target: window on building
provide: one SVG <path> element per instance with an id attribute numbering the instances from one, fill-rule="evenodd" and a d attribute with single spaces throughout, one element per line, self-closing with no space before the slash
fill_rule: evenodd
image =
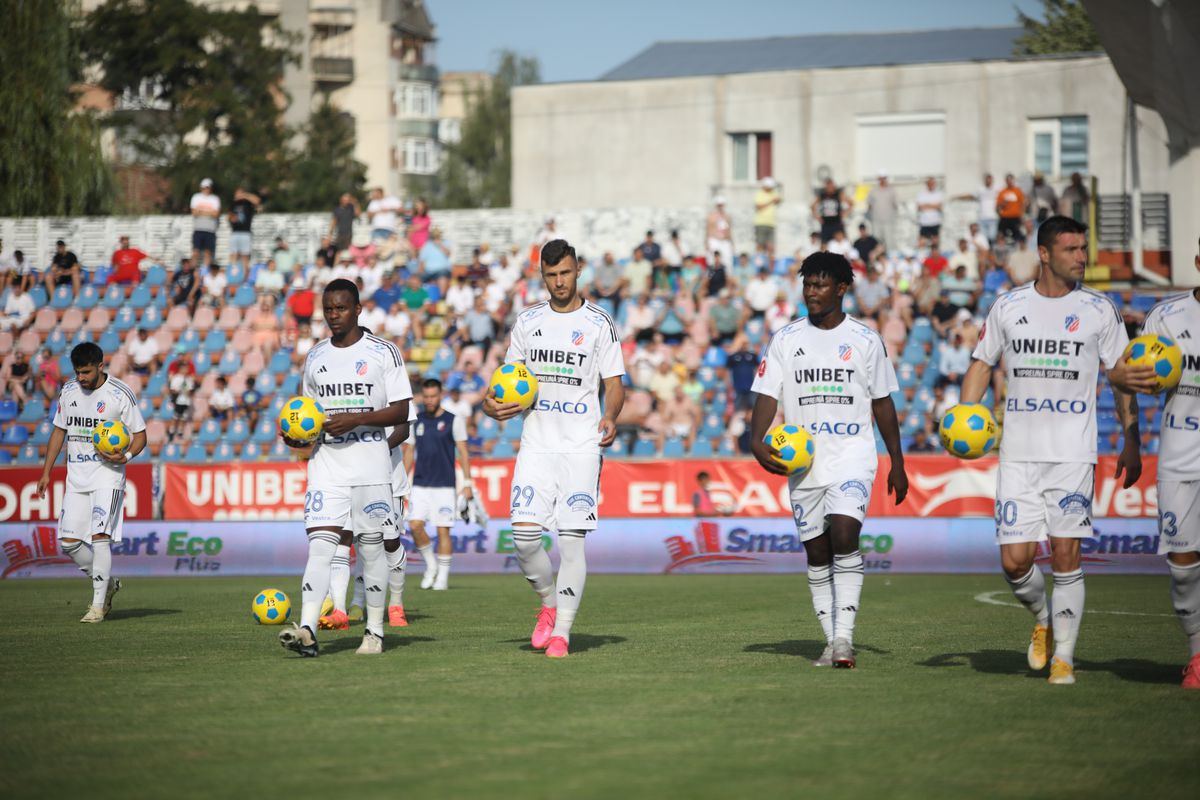
<path id="1" fill-rule="evenodd" d="M 1074 172 L 1088 173 L 1088 118 L 1084 116 L 1066 116 L 1068 117 L 1030 119 L 1028 123 L 1029 139 L 1029 168 L 1053 178 L 1067 176 Z"/>
<path id="2" fill-rule="evenodd" d="M 454 118 L 444 118 L 439 120 L 438 127 L 438 135 L 439 141 L 449 144 L 455 144 L 461 141 L 461 120 Z"/>
<path id="3" fill-rule="evenodd" d="M 394 96 L 398 117 L 402 119 L 428 119 L 436 117 L 437 110 L 433 87 L 429 84 L 412 82 L 414 83 L 402 83 L 397 86 Z"/>
<path id="4" fill-rule="evenodd" d="M 753 182 L 772 175 L 772 134 L 765 132 L 755 133 L 729 133 L 731 151 L 730 166 L 731 164 L 730 178 L 732 182 Z"/>
<path id="5" fill-rule="evenodd" d="M 436 172 L 438 167 L 438 151 L 437 144 L 434 140 L 425 138 L 407 138 L 403 140 L 404 164 L 404 172 L 411 174 L 432 174 Z"/>
<path id="6" fill-rule="evenodd" d="M 899 114 L 860 114 L 856 116 L 856 178 L 862 181 L 873 181 L 880 172 L 886 172 L 894 180 L 904 181 L 921 180 L 929 176 L 941 177 L 945 172 L 945 115 L 942 111 Z"/>

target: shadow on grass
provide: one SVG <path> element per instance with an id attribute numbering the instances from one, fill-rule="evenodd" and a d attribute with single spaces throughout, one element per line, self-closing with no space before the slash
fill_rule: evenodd
<path id="1" fill-rule="evenodd" d="M 106 617 L 106 621 L 141 618 L 146 617 L 178 614 L 182 613 L 182 609 L 146 608 L 127 608 L 123 609 L 113 609 Z"/>
<path id="2" fill-rule="evenodd" d="M 617 645 L 627 641 L 626 637 L 611 635 L 594 635 L 578 633 L 573 633 L 570 638 L 569 649 L 570 653 L 578 653 L 608 645 Z M 519 649 L 528 652 L 536 652 L 530 643 L 529 638 L 502 640 L 501 643 L 510 644 L 523 644 Z"/>
<path id="3" fill-rule="evenodd" d="M 920 666 L 934 668 L 967 666 L 979 673 L 1014 675 L 1045 681 L 1046 670 L 1036 672 L 1029 670 L 1024 653 L 1014 650 L 982 650 L 971 652 L 941 654 L 916 663 Z M 1121 658 L 1108 661 L 1093 661 L 1077 658 L 1075 664 L 1077 672 L 1108 672 L 1122 680 L 1141 683 L 1162 684 L 1179 683 L 1181 665 L 1154 662 L 1143 659 Z"/>
<path id="4" fill-rule="evenodd" d="M 347 650 L 356 650 L 362 643 L 362 636 L 344 636 L 339 638 L 321 643 L 321 655 L 343 652 Z M 406 647 L 410 644 L 437 641 L 433 637 L 419 636 L 389 635 L 385 633 L 384 640 L 384 654 L 401 647 Z"/>
<path id="5" fill-rule="evenodd" d="M 791 656 L 809 659 L 815 659 L 820 656 L 826 644 L 823 640 L 787 640 L 782 642 L 750 644 L 743 648 L 743 652 Z M 887 655 L 891 652 L 866 644 L 854 644 L 855 652 L 868 652 L 879 655 Z"/>

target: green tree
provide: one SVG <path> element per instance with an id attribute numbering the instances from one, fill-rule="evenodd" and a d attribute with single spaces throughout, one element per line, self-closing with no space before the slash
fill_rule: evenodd
<path id="1" fill-rule="evenodd" d="M 355 136 L 353 121 L 331 104 L 325 103 L 312 114 L 305 129 L 305 145 L 294 161 L 289 180 L 283 185 L 277 208 L 287 211 L 303 211 L 326 210 L 332 207 L 342 193 L 348 191 L 363 199 L 366 176 L 366 166 L 354 158 Z"/>
<path id="2" fill-rule="evenodd" d="M 1014 49 L 1014 55 L 1042 55 L 1064 53 L 1097 52 L 1103 49 L 1097 33 L 1080 0 L 1041 0 L 1045 22 L 1028 16 L 1018 10 L 1018 18 L 1025 31 L 1017 40 Z"/>
<path id="3" fill-rule="evenodd" d="M 463 123 L 461 140 L 456 144 L 448 146 L 438 173 L 437 206 L 449 208 L 508 207 L 511 203 L 512 138 L 511 91 L 512 87 L 540 83 L 540 67 L 536 58 L 524 58 L 508 50 L 500 54 L 498 67 L 490 85 L 473 93 L 469 99 L 467 116 Z"/>
<path id="4" fill-rule="evenodd" d="M 0 176 L 0 216 L 18 216 L 100 214 L 110 211 L 114 194 L 112 172 L 102 156 L 99 126 L 91 112 L 76 110 L 77 94 L 72 88 L 80 72 L 78 33 L 74 26 L 71 5 L 58 0 L 11 0 L 5 3 L 6 45 L 0 48 Z"/>
<path id="5" fill-rule="evenodd" d="M 212 177 L 225 192 L 239 183 L 269 198 L 287 180 L 289 131 L 281 120 L 288 100 L 280 88 L 285 63 L 298 60 L 293 48 L 296 39 L 252 5 L 240 11 L 200 6 L 188 0 L 109 0 L 86 16 L 82 54 L 99 69 L 99 85 L 122 100 L 106 121 L 135 152 L 139 162 L 155 167 L 169 182 L 168 210 L 183 211 L 200 178 Z"/>

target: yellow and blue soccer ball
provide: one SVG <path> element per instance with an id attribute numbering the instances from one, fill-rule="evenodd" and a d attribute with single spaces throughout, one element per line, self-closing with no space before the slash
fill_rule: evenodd
<path id="1" fill-rule="evenodd" d="M 104 455 L 114 455 L 123 453 L 129 448 L 131 441 L 131 436 L 126 426 L 120 421 L 105 421 L 97 425 L 93 431 L 93 441 L 95 449 Z"/>
<path id="2" fill-rule="evenodd" d="M 538 381 L 528 369 L 522 364 L 506 363 L 497 368 L 490 379 L 489 386 L 498 402 L 503 403 L 517 402 L 524 409 L 530 408 L 534 401 L 538 388 Z"/>
<path id="3" fill-rule="evenodd" d="M 1139 366 L 1151 366 L 1155 369 L 1156 394 L 1176 387 L 1182 376 L 1182 351 L 1172 338 L 1154 334 L 1146 334 L 1133 338 L 1128 349 L 1130 363 Z"/>
<path id="4" fill-rule="evenodd" d="M 991 451 L 997 440 L 997 424 L 991 410 L 981 404 L 958 404 L 949 409 L 942 419 L 939 426 L 939 434 L 944 447 L 949 454 L 968 460 L 976 459 Z"/>
<path id="5" fill-rule="evenodd" d="M 312 444 L 320 436 L 325 418 L 325 413 L 321 405 L 311 398 L 302 396 L 292 398 L 285 403 L 279 414 L 278 425 L 280 432 L 286 439 L 304 444 Z"/>
<path id="6" fill-rule="evenodd" d="M 811 469 L 815 455 L 815 444 L 811 436 L 804 428 L 789 424 L 782 424 L 774 427 L 768 432 L 763 441 L 775 449 L 780 455 L 775 460 L 788 470 L 789 475 L 804 475 Z"/>
<path id="7" fill-rule="evenodd" d="M 278 589 L 268 588 L 260 591 L 254 598 L 252 602 L 252 616 L 259 624 L 270 625 L 282 624 L 290 618 L 291 607 L 290 600 L 286 594 Z"/>

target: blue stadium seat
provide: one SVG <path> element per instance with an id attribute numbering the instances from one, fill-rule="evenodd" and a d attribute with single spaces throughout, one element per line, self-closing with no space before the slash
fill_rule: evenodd
<path id="1" fill-rule="evenodd" d="M 717 368 L 725 366 L 727 358 L 725 350 L 716 346 L 709 346 L 705 352 L 702 361 L 703 366 L 711 368 Z"/>
<path id="2" fill-rule="evenodd" d="M 0 450 L 0 465 L 9 465 L 13 463 L 14 459 L 12 455 L 6 450 Z"/>
<path id="3" fill-rule="evenodd" d="M 95 307 L 98 303 L 100 298 L 100 294 L 96 286 L 88 284 L 81 287 L 80 295 L 75 299 L 75 305 L 82 310 L 89 310 Z"/>
<path id="4" fill-rule="evenodd" d="M 267 408 L 266 412 L 270 418 L 271 424 L 274 425 L 284 405 L 292 395 L 288 395 L 282 393 L 275 396 Z"/>
<path id="5" fill-rule="evenodd" d="M 1158 436 L 1153 436 L 1146 448 L 1146 452 L 1150 454 L 1157 455 L 1160 450 L 1160 440 Z"/>
<path id="6" fill-rule="evenodd" d="M 717 438 L 724 434 L 726 427 L 719 415 L 713 414 L 705 415 L 699 435 L 700 437 L 709 438 Z"/>
<path id="7" fill-rule="evenodd" d="M 181 460 L 183 456 L 183 448 L 177 443 L 172 442 L 166 444 L 162 449 L 159 457 L 162 461 L 171 462 L 176 462 Z"/>
<path id="8" fill-rule="evenodd" d="M 233 420 L 225 434 L 225 441 L 236 446 L 243 443 L 250 437 L 250 430 L 246 420 L 239 418 Z"/>
<path id="9" fill-rule="evenodd" d="M 498 422 L 490 417 L 485 416 L 477 426 L 478 434 L 484 441 L 488 440 L 498 438 L 500 434 L 500 426 Z"/>
<path id="10" fill-rule="evenodd" d="M 624 436 L 618 436 L 609 448 L 605 451 L 605 455 L 609 457 L 620 458 L 628 455 Z"/>
<path id="11" fill-rule="evenodd" d="M 61 329 L 55 328 L 49 335 L 43 345 L 50 350 L 52 354 L 61 354 L 67 345 L 67 336 Z"/>
<path id="12" fill-rule="evenodd" d="M 164 422 L 169 422 L 173 420 L 174 416 L 174 407 L 169 398 L 163 398 L 159 406 L 156 417 Z"/>
<path id="13" fill-rule="evenodd" d="M 111 324 L 112 329 L 120 333 L 124 334 L 136 327 L 138 323 L 137 316 L 131 306 L 123 305 L 116 313 Z"/>
<path id="14" fill-rule="evenodd" d="M 225 352 L 220 359 L 217 365 L 218 372 L 222 375 L 226 376 L 230 376 L 238 372 L 241 366 L 241 357 L 235 352 L 231 350 Z"/>
<path id="15" fill-rule="evenodd" d="M 152 418 L 155 410 L 154 398 L 147 393 L 143 394 L 138 401 L 138 408 L 144 419 L 148 419 Z"/>
<path id="16" fill-rule="evenodd" d="M 256 294 L 252 286 L 242 284 L 236 291 L 232 300 L 232 304 L 243 309 L 253 306 L 257 299 Z"/>
<path id="17" fill-rule="evenodd" d="M 300 375 L 295 372 L 289 372 L 284 378 L 278 389 L 279 393 L 286 397 L 291 397 L 298 394 L 300 386 Z"/>
<path id="18" fill-rule="evenodd" d="M 43 400 L 40 396 L 34 396 L 29 399 L 18 416 L 17 421 L 30 423 L 44 421 L 47 417 L 45 404 Z"/>
<path id="19" fill-rule="evenodd" d="M 514 457 L 515 453 L 512 442 L 506 439 L 502 439 L 496 442 L 491 454 L 491 458 L 510 458 Z"/>
<path id="20" fill-rule="evenodd" d="M 161 291 L 151 300 L 151 305 L 157 308 L 161 311 L 165 311 L 168 307 L 170 297 L 170 293 L 166 291 Z"/>
<path id="21" fill-rule="evenodd" d="M 239 458 L 244 461 L 258 461 L 262 459 L 263 455 L 263 447 L 258 443 L 251 441 L 245 444 L 240 451 Z"/>
<path id="22" fill-rule="evenodd" d="M 35 429 L 29 440 L 29 443 L 38 446 L 44 446 L 49 442 L 50 436 L 53 430 L 53 424 L 48 420 L 43 420 Z"/>
<path id="23" fill-rule="evenodd" d="M 150 288 L 144 284 L 140 284 L 134 288 L 129 299 L 129 304 L 136 309 L 143 309 L 149 306 L 152 300 Z"/>
<path id="24" fill-rule="evenodd" d="M 80 328 L 71 339 L 68 346 L 72 349 L 80 344 L 87 342 L 94 342 L 95 338 L 94 334 L 86 328 Z"/>
<path id="25" fill-rule="evenodd" d="M 1131 306 L 1135 311 L 1146 313 L 1161 299 L 1152 295 L 1147 295 L 1135 294 L 1132 299 Z"/>
<path id="26" fill-rule="evenodd" d="M 222 432 L 219 423 L 212 419 L 207 419 L 202 423 L 195 439 L 196 443 L 204 445 L 213 444 L 219 441 L 222 436 Z"/>
<path id="27" fill-rule="evenodd" d="M 168 277 L 165 269 L 160 264 L 153 264 L 147 271 L 144 276 L 142 283 L 149 287 L 158 287 L 166 284 Z"/>
<path id="28" fill-rule="evenodd" d="M 107 284 L 108 279 L 115 271 L 112 266 L 108 264 L 104 264 L 97 267 L 93 270 L 89 272 L 85 271 L 85 275 L 86 285 L 103 286 Z"/>
<path id="29" fill-rule="evenodd" d="M 19 465 L 36 465 L 42 462 L 42 455 L 39 448 L 31 444 L 26 444 L 20 448 L 14 462 Z"/>
<path id="30" fill-rule="evenodd" d="M 277 350 L 272 356 L 267 368 L 271 372 L 277 374 L 288 372 L 291 368 L 291 356 L 290 352 L 283 350 Z"/>
<path id="31" fill-rule="evenodd" d="M 64 352 L 59 357 L 59 365 L 60 371 L 66 380 L 70 380 L 74 373 L 74 368 L 71 362 L 69 352 Z"/>
<path id="32" fill-rule="evenodd" d="M 276 390 L 277 384 L 275 376 L 269 372 L 264 372 L 256 376 L 255 388 L 264 396 L 273 394 Z"/>
<path id="33" fill-rule="evenodd" d="M 919 317 L 914 320 L 912 329 L 909 336 L 909 341 L 921 344 L 928 341 L 932 341 L 935 335 L 935 331 L 927 318 L 923 317 Z"/>
<path id="34" fill-rule="evenodd" d="M 714 451 L 711 445 L 711 442 L 706 439 L 701 438 L 697 438 L 694 442 L 689 454 L 691 457 L 702 458 L 710 458 L 714 456 Z"/>
<path id="35" fill-rule="evenodd" d="M 44 287 L 39 284 L 33 287 L 28 293 L 36 308 L 40 308 L 45 306 L 49 303 L 49 298 Z"/>
<path id="36" fill-rule="evenodd" d="M 187 448 L 181 460 L 194 463 L 202 463 L 208 461 L 208 455 L 206 450 L 202 445 L 194 440 Z"/>
<path id="37" fill-rule="evenodd" d="M 523 429 L 523 419 L 520 417 L 516 417 L 504 423 L 503 430 L 503 436 L 505 439 L 515 441 L 520 439 Z"/>
<path id="38" fill-rule="evenodd" d="M 0 436 L 0 445 L 9 446 L 18 446 L 23 445 L 29 440 L 29 431 L 23 425 L 17 424 L 6 426 Z"/>
<path id="39" fill-rule="evenodd" d="M 15 420 L 19 414 L 18 403 L 14 400 L 5 399 L 0 401 L 0 423 L 6 423 Z"/>
<path id="40" fill-rule="evenodd" d="M 163 315 L 160 308 L 154 306 L 148 306 L 142 313 L 137 326 L 151 331 L 156 331 L 163 323 Z"/>
<path id="41" fill-rule="evenodd" d="M 651 458 L 657 455 L 654 442 L 646 439 L 639 439 L 634 446 L 631 455 L 637 458 Z"/>
<path id="42" fill-rule="evenodd" d="M 152 397 L 157 397 L 162 394 L 166 387 L 167 383 L 167 376 L 165 370 L 158 370 L 151 375 L 143 390 L 143 394 Z"/>
<path id="43" fill-rule="evenodd" d="M 293 457 L 293 451 L 278 438 L 276 438 L 273 443 L 270 450 L 267 455 L 269 459 L 274 461 L 291 460 Z"/>
<path id="44" fill-rule="evenodd" d="M 259 272 L 266 268 L 266 264 L 262 262 L 258 262 L 251 264 L 250 269 L 246 276 L 245 282 L 253 286 Z M 285 284 L 288 280 L 288 278 L 285 274 Z"/>
<path id="45" fill-rule="evenodd" d="M 241 263 L 236 261 L 228 265 L 226 272 L 226 276 L 228 285 L 236 287 L 244 283 L 246 276 L 245 271 Z"/>
<path id="46" fill-rule="evenodd" d="M 64 285 L 60 285 L 55 288 L 53 296 L 51 300 L 51 307 L 57 310 L 64 310 L 72 305 L 73 301 L 73 297 L 71 287 Z"/>
<path id="47" fill-rule="evenodd" d="M 602 309 L 611 316 L 614 311 L 614 306 L 611 300 L 607 298 L 600 298 L 594 301 L 596 305 Z"/>
<path id="48" fill-rule="evenodd" d="M 251 441 L 261 444 L 270 445 L 278 436 L 275 422 L 276 414 L 261 418 L 252 436 Z"/>
<path id="49" fill-rule="evenodd" d="M 125 296 L 123 288 L 115 284 L 107 287 L 102 297 L 101 304 L 105 307 L 114 310 L 118 309 L 125 301 Z"/>
<path id="50" fill-rule="evenodd" d="M 202 348 L 205 353 L 218 353 L 222 351 L 226 348 L 227 342 L 225 331 L 214 328 L 208 332 L 203 342 Z"/>
<path id="51" fill-rule="evenodd" d="M 727 439 L 722 439 L 719 447 L 717 451 L 717 455 L 723 457 L 732 457 L 738 455 L 731 441 Z"/>
<path id="52" fill-rule="evenodd" d="M 98 344 L 107 356 L 113 354 L 120 350 L 122 342 L 120 335 L 110 325 L 101 335 Z"/>
<path id="53" fill-rule="evenodd" d="M 217 463 L 228 463 L 236 460 L 236 451 L 233 445 L 226 441 L 221 441 L 215 448 L 212 455 L 212 460 Z"/>
<path id="54" fill-rule="evenodd" d="M 200 334 L 194 329 L 188 328 L 181 333 L 176 343 L 176 347 L 182 346 L 185 353 L 195 353 L 198 349 L 200 345 Z"/>
<path id="55" fill-rule="evenodd" d="M 671 437 L 665 441 L 662 454 L 662 458 L 668 458 L 675 459 L 684 457 L 685 453 L 685 449 L 683 439 L 676 437 Z"/>

